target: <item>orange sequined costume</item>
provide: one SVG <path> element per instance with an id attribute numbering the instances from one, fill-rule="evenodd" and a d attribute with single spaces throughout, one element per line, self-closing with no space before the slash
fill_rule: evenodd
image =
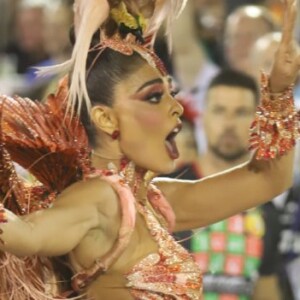
<path id="1" fill-rule="evenodd" d="M 200 270 L 188 252 L 180 245 L 172 237 L 159 223 L 151 211 L 145 206 L 138 204 L 138 210 L 144 217 L 147 225 L 154 239 L 159 244 L 159 251 L 148 256 L 135 266 L 131 272 L 127 276 L 128 284 L 135 299 L 148 300 L 166 300 L 171 299 L 194 300 L 198 300 L 202 299 L 202 279 Z"/>

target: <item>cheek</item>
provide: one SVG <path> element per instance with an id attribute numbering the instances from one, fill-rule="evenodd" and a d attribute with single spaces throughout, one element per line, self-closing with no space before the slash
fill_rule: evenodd
<path id="1" fill-rule="evenodd" d="M 143 127 L 152 129 L 158 128 L 162 125 L 165 118 L 162 115 L 157 112 L 145 111 L 141 111 L 143 112 L 138 113 L 135 117 L 138 123 L 142 125 Z"/>
<path id="2" fill-rule="evenodd" d="M 147 110 L 137 110 L 131 113 L 126 116 L 126 118 L 124 114 L 122 118 L 121 131 L 121 135 L 123 136 L 122 143 L 123 150 L 136 152 L 137 151 L 148 149 L 152 151 L 158 146 L 162 144 L 163 137 L 162 130 L 166 121 L 166 117 L 161 113 L 156 110 L 155 111 Z"/>
<path id="3" fill-rule="evenodd" d="M 236 127 L 237 129 L 237 130 L 241 136 L 242 137 L 246 140 L 250 139 L 249 138 L 250 132 L 250 128 L 251 122 L 249 121 L 250 122 L 245 122 L 238 124 L 240 125 Z"/>
<path id="4" fill-rule="evenodd" d="M 218 122 L 207 122 L 207 124 L 205 124 L 204 131 L 205 129 L 205 134 L 207 139 L 212 140 L 216 139 L 220 134 L 220 133 L 222 130 L 222 125 Z"/>
<path id="5" fill-rule="evenodd" d="M 215 128 L 211 128 L 211 130 L 207 132 L 206 131 L 206 136 L 207 140 L 211 142 L 212 143 L 214 143 L 218 141 L 221 135 L 221 132 Z"/>

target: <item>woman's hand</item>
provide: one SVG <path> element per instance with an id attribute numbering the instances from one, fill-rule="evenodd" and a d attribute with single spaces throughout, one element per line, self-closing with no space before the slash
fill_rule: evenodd
<path id="1" fill-rule="evenodd" d="M 297 15 L 297 0 L 283 0 L 285 7 L 285 13 L 283 26 L 282 33 L 282 40 L 278 49 L 276 53 L 273 67 L 270 76 L 270 85 L 271 91 L 275 93 L 282 92 L 290 85 L 295 81 L 299 71 L 300 65 L 300 57 L 297 44 L 293 38 L 294 29 L 296 21 Z"/>

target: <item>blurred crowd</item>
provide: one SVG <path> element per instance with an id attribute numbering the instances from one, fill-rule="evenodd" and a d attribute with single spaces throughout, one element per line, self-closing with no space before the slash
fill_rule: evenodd
<path id="1" fill-rule="evenodd" d="M 0 4 L 1 11 L 0 16 L 0 88 L 2 93 L 11 94 L 17 93 L 23 95 L 25 94 L 34 98 L 41 99 L 49 82 L 49 78 L 37 78 L 34 67 L 48 66 L 65 61 L 70 56 L 71 46 L 69 40 L 69 32 L 73 20 L 72 1 L 62 0 L 45 1 L 41 0 L 2 0 Z"/>
<path id="2" fill-rule="evenodd" d="M 199 109 L 202 109 L 202 103 L 207 85 L 211 78 L 220 68 L 229 67 L 244 71 L 258 78 L 260 68 L 269 69 L 272 61 L 270 54 L 280 39 L 280 35 L 275 33 L 280 27 L 283 14 L 281 4 L 279 0 L 252 1 L 248 0 L 190 0 L 184 14 L 175 25 L 173 36 L 174 41 L 173 58 L 168 60 L 168 64 L 183 89 L 192 93 L 199 100 L 197 104 Z M 28 92 L 41 97 L 39 87 L 43 80 L 35 76 L 34 67 L 47 66 L 62 62 L 70 55 L 71 47 L 69 40 L 68 33 L 72 25 L 73 14 L 72 9 L 72 0 L 1 0 L 0 5 L 0 83 L 1 91 L 10 94 L 18 92 L 22 94 Z M 168 55 L 164 45 L 158 45 L 158 50 L 164 56 Z M 263 35 L 265 39 L 258 41 Z"/>
<path id="3" fill-rule="evenodd" d="M 177 139 L 181 154 L 177 171 L 169 176 L 190 179 L 196 179 L 208 176 L 235 166 L 246 161 L 250 156 L 248 149 L 248 130 L 254 115 L 256 106 L 259 100 L 259 87 L 261 69 L 269 73 L 273 62 L 273 57 L 281 38 L 281 25 L 284 13 L 281 0 L 189 0 L 186 8 L 181 16 L 174 24 L 173 32 L 172 53 L 169 52 L 163 33 L 158 37 L 156 49 L 180 87 L 181 91 L 178 97 L 185 109 L 183 120 L 183 129 Z M 295 183 L 292 189 L 261 207 L 242 213 L 208 228 L 175 234 L 194 255 L 204 272 L 205 300 L 244 300 L 248 299 L 261 300 L 300 300 L 300 192 L 300 162 L 296 157 L 295 166 Z M 49 66 L 65 61 L 70 55 L 72 49 L 69 39 L 69 32 L 72 25 L 73 16 L 71 0 L 0 0 L 0 93 L 9 95 L 18 94 L 42 101 L 48 93 L 54 92 L 57 78 L 37 77 L 34 67 Z M 295 95 L 296 105 L 300 108 L 300 82 L 295 83 Z M 300 40 L 300 26 L 296 26 L 295 41 Z"/>

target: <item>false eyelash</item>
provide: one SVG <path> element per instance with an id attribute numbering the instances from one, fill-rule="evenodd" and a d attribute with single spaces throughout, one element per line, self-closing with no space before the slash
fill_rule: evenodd
<path id="1" fill-rule="evenodd" d="M 155 92 L 151 94 L 145 98 L 145 101 L 147 101 L 151 103 L 159 103 L 163 95 L 163 93 L 159 92 Z M 152 98 L 157 98 L 157 101 L 151 101 L 151 99 L 154 99 Z"/>
<path id="2" fill-rule="evenodd" d="M 179 89 L 175 89 L 175 90 L 170 91 L 170 95 L 175 98 L 179 93 L 181 91 Z"/>

